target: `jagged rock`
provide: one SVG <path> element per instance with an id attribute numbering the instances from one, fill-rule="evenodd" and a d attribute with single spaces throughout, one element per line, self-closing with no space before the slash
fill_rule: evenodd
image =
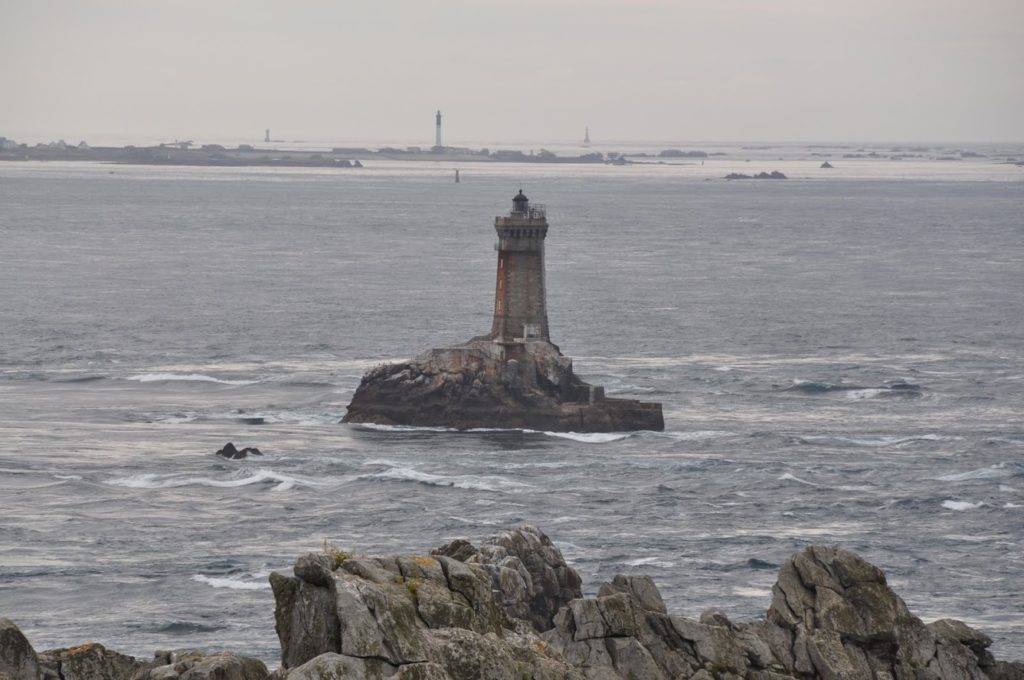
<path id="1" fill-rule="evenodd" d="M 782 648 L 791 643 L 793 659 L 783 658 L 788 669 L 823 678 L 873 678 L 883 676 L 897 678 L 941 678 L 949 680 L 980 680 L 987 677 L 984 669 L 995 665 L 987 649 L 992 640 L 958 621 L 943 620 L 927 626 L 909 611 L 903 601 L 888 586 L 883 572 L 853 553 L 833 547 L 811 546 L 783 564 L 775 587 L 767 624 L 781 630 L 765 635 L 769 644 L 782 658 L 787 656 Z"/>
<path id="2" fill-rule="evenodd" d="M 286 674 L 287 680 L 377 680 L 385 678 L 392 678 L 404 680 L 450 680 L 450 676 L 438 665 L 429 663 L 418 663 L 397 667 L 378 659 L 367 659 L 332 653 L 327 653 L 316 657 Z"/>
<path id="3" fill-rule="evenodd" d="M 340 654 L 306 659 L 306 668 L 341 669 L 357 678 L 398 677 L 402 673 L 424 673 L 432 680 L 474 678 L 585 678 L 589 680 L 663 679 L 806 680 L 812 678 L 852 680 L 1019 680 L 1020 665 L 996 663 L 987 650 L 991 639 L 960 622 L 945 620 L 925 626 L 888 587 L 883 572 L 854 554 L 833 547 L 813 546 L 783 564 L 766 621 L 736 624 L 720 611 L 707 610 L 698 621 L 669 615 L 653 581 L 649 577 L 620 575 L 601 585 L 596 598 L 581 598 L 578 577 L 546 536 L 534 527 L 522 527 L 481 541 L 478 547 L 460 538 L 437 549 L 429 556 L 352 558 L 331 569 Z M 295 571 L 310 581 L 290 585 L 278 609 L 296 606 L 287 593 L 313 587 L 330 592 L 323 584 L 329 565 L 321 557 L 303 556 Z M 290 643 L 282 637 L 285 658 L 290 658 Z"/>
<path id="4" fill-rule="evenodd" d="M 132 676 L 112 676 L 119 680 L 129 677 L 133 680 L 267 680 L 271 677 L 265 665 L 257 659 L 228 652 L 206 653 L 194 649 L 174 652 L 157 652 L 151 666 L 138 671 Z"/>
<path id="5" fill-rule="evenodd" d="M 0 680 L 20 680 L 24 678 L 35 679 L 40 675 L 40 671 L 37 654 L 27 639 L 14 622 L 6 618 L 0 618 Z"/>
<path id="6" fill-rule="evenodd" d="M 40 666 L 49 671 L 53 676 L 62 680 L 124 680 L 149 667 L 147 663 L 106 648 L 99 643 L 87 643 L 75 647 L 43 651 L 39 655 Z"/>
<path id="7" fill-rule="evenodd" d="M 822 169 L 832 169 L 834 166 L 827 161 L 824 161 L 819 167 Z"/>
<path id="8" fill-rule="evenodd" d="M 250 455 L 263 455 L 261 451 L 254 447 L 246 447 L 240 450 L 236 449 L 232 442 L 228 442 L 224 447 L 216 452 L 217 455 L 230 459 L 243 459 Z"/>
<path id="9" fill-rule="evenodd" d="M 581 586 L 582 582 L 577 572 L 568 566 L 560 552 L 542 531 L 533 526 L 524 526 L 486 539 L 478 550 L 466 541 L 455 541 L 433 551 L 432 554 L 449 556 L 463 562 L 481 565 L 491 576 L 493 587 L 501 605 L 511 617 L 527 621 L 539 632 L 550 629 L 553 624 L 552 619 L 559 609 L 572 600 L 582 596 Z"/>
<path id="10" fill-rule="evenodd" d="M 334 565 L 310 554 L 297 561 L 294 578 L 272 573 L 271 581 L 276 601 L 277 630 L 282 644 L 282 663 L 290 679 L 312 677 L 311 672 L 347 672 L 358 678 L 389 677 L 398 672 L 409 678 L 467 680 L 481 677 L 520 680 L 524 674 L 537 678 L 571 678 L 580 676 L 557 655 L 552 656 L 530 626 L 509 616 L 508 610 L 530 613 L 528 606 L 538 606 L 535 618 L 542 622 L 569 589 L 578 594 L 579 578 L 543 533 L 529 526 L 488 539 L 477 550 L 467 543 L 451 544 L 433 554 L 396 557 L 352 557 Z M 466 558 L 465 563 L 444 554 L 446 550 Z M 516 597 L 507 603 L 504 594 L 513 593 Z"/>
<path id="11" fill-rule="evenodd" d="M 648 576 L 634 576 L 616 575 L 611 582 L 607 582 L 601 585 L 598 593 L 599 597 L 611 595 L 615 593 L 625 593 L 631 595 L 643 610 L 667 614 L 667 610 L 659 592 L 652 579 Z"/>
<path id="12" fill-rule="evenodd" d="M 321 654 L 340 651 L 339 628 L 333 575 L 330 579 L 328 588 L 320 584 L 320 575 L 313 583 L 303 579 L 298 573 L 310 573 L 296 568 L 296 578 L 290 578 L 274 572 L 269 577 L 276 604 L 275 611 L 275 629 L 282 646 L 282 663 L 285 668 L 296 667 Z"/>

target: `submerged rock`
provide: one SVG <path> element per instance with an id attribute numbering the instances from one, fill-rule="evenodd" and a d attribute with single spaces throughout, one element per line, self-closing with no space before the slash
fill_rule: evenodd
<path id="1" fill-rule="evenodd" d="M 231 459 L 243 459 L 250 455 L 263 455 L 261 451 L 254 447 L 247 447 L 239 450 L 229 441 L 224 447 L 216 452 L 216 455 Z"/>

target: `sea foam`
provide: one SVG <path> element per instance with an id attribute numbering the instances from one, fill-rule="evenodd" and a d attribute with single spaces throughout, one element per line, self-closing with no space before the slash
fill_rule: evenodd
<path id="1" fill-rule="evenodd" d="M 952 510 L 959 511 L 964 511 L 977 509 L 982 507 L 985 503 L 979 502 L 975 503 L 964 501 L 947 500 L 942 502 L 942 507 Z"/>

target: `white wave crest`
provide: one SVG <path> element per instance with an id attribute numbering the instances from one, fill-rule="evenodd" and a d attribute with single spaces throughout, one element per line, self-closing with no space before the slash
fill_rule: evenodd
<path id="1" fill-rule="evenodd" d="M 807 443 L 833 443 L 857 446 L 872 447 L 900 446 L 906 444 L 923 441 L 948 441 L 960 439 L 960 437 L 949 436 L 934 434 L 923 434 L 925 435 L 901 436 L 881 436 L 855 437 L 824 435 L 802 436 L 801 440 Z"/>
<path id="2" fill-rule="evenodd" d="M 1010 477 L 1014 476 L 1020 472 L 1019 468 L 1015 467 L 1008 467 L 1005 462 L 986 467 L 958 473 L 951 473 L 934 478 L 943 481 L 962 481 L 982 479 L 996 479 Z"/>
<path id="3" fill-rule="evenodd" d="M 674 562 L 661 559 L 657 557 L 646 557 L 626 561 L 624 564 L 631 566 L 651 566 L 663 568 L 671 568 L 675 566 Z"/>
<path id="4" fill-rule="evenodd" d="M 795 476 L 789 473 L 785 473 L 778 478 L 781 481 L 793 481 L 809 486 L 820 486 L 819 484 L 802 479 Z"/>
<path id="5" fill-rule="evenodd" d="M 128 376 L 126 380 L 135 381 L 145 383 L 152 382 L 175 381 L 210 382 L 221 384 L 238 386 L 255 384 L 261 382 L 258 380 L 227 380 L 201 374 L 150 373 Z"/>
<path id="6" fill-rule="evenodd" d="M 893 394 L 892 390 L 885 388 L 866 388 L 864 389 L 846 391 L 846 397 L 850 399 L 871 399 L 883 395 L 887 396 Z"/>
<path id="7" fill-rule="evenodd" d="M 765 589 L 749 587 L 735 587 L 731 589 L 734 594 L 741 597 L 756 598 L 760 599 L 765 598 L 770 598 L 773 592 L 769 589 Z"/>
<path id="8" fill-rule="evenodd" d="M 667 437 L 679 441 L 695 441 L 719 438 L 722 437 L 730 436 L 734 433 L 728 431 L 712 430 L 696 430 L 694 431 L 670 431 L 656 434 L 659 436 Z"/>
<path id="9" fill-rule="evenodd" d="M 179 475 L 163 475 L 152 473 L 139 474 L 124 478 L 118 478 L 107 481 L 109 485 L 140 489 L 154 489 L 175 488 L 191 486 L 202 486 L 218 488 L 235 488 L 256 484 L 277 483 L 273 490 L 281 491 L 290 489 L 296 486 L 320 486 L 322 483 L 281 474 L 267 469 L 258 469 L 250 474 L 232 479 L 219 479 Z"/>
<path id="10" fill-rule="evenodd" d="M 946 500 L 941 504 L 944 508 L 957 511 L 964 511 L 977 509 L 983 507 L 985 504 L 981 502 L 974 503 L 965 501 Z"/>
<path id="11" fill-rule="evenodd" d="M 239 590 L 259 590 L 270 589 L 270 585 L 268 581 L 247 581 L 243 580 L 239 577 L 211 577 L 200 574 L 192 576 L 192 580 L 205 583 L 215 588 L 223 588 Z"/>
<path id="12" fill-rule="evenodd" d="M 552 437 L 567 439 L 584 443 L 606 443 L 623 440 L 633 435 L 630 433 L 588 433 L 566 432 L 558 432 L 546 431 L 542 434 Z"/>
<path id="13" fill-rule="evenodd" d="M 448 476 L 437 475 L 420 471 L 404 466 L 394 466 L 382 471 L 359 476 L 358 480 L 370 480 L 408 482 L 414 482 L 432 486 L 488 491 L 497 491 L 518 490 L 530 485 L 497 476 L 454 475 Z"/>

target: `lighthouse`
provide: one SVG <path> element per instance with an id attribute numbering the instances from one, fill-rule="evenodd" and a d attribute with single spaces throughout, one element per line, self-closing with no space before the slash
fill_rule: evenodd
<path id="1" fill-rule="evenodd" d="M 509 215 L 495 217 L 498 258 L 493 322 L 490 337 L 495 343 L 508 344 L 524 343 L 529 340 L 542 340 L 550 343 L 546 299 L 544 244 L 548 228 L 545 207 L 541 205 L 531 205 L 521 189 L 513 199 L 513 207 Z"/>
<path id="2" fill-rule="evenodd" d="M 435 148 L 439 150 L 442 146 L 442 137 L 441 133 L 442 119 L 442 115 L 439 109 L 436 114 Z"/>

